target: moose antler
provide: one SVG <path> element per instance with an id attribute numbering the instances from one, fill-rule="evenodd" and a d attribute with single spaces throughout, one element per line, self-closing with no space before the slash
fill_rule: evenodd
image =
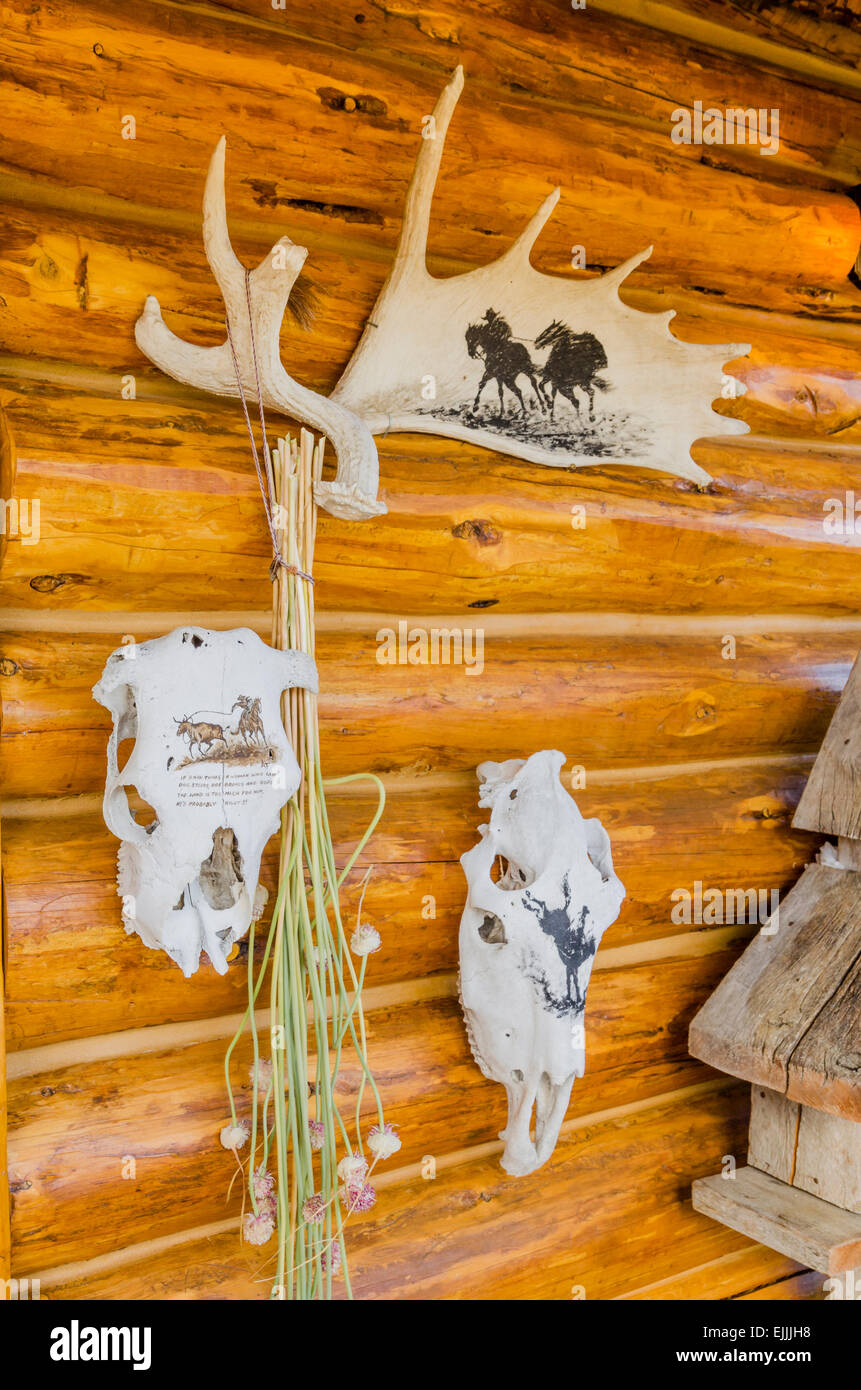
<path id="1" fill-rule="evenodd" d="M 406 199 L 401 236 L 391 271 L 379 295 L 354 353 L 331 397 L 362 417 L 374 434 L 415 430 L 462 439 L 543 464 L 566 468 L 613 463 L 657 469 L 704 483 L 709 477 L 690 457 L 690 446 L 699 436 L 747 432 L 746 423 L 713 413 L 710 402 L 722 392 L 722 364 L 749 351 L 748 344 L 686 344 L 668 331 L 674 312 L 645 313 L 626 306 L 617 293 L 621 284 L 653 251 L 649 246 L 606 273 L 585 281 L 540 272 L 530 262 L 531 249 L 560 199 L 558 186 L 545 199 L 510 247 L 495 261 L 454 276 L 435 278 L 426 267 L 426 250 L 430 212 L 448 128 L 465 82 L 458 66 L 426 123 Z M 465 345 L 470 329 L 479 330 L 491 316 L 502 317 L 509 339 L 494 359 L 484 351 L 485 379 Z M 542 351 L 541 336 L 554 321 L 569 345 L 540 365 L 526 346 Z M 500 409 L 494 419 L 477 412 L 475 392 L 487 380 L 498 382 Z M 576 408 L 577 418 L 566 425 L 554 421 L 552 404 L 557 392 Z M 614 392 L 596 425 L 593 400 L 594 390 Z M 588 369 L 588 351 L 576 346 L 591 338 L 593 362 L 610 366 L 606 377 Z M 592 419 L 585 427 L 574 391 L 586 389 Z M 503 387 L 520 402 L 521 414 L 512 418 L 503 404 Z M 528 412 L 516 378 L 533 386 L 532 410 Z"/>
<path id="2" fill-rule="evenodd" d="M 319 505 L 334 515 L 356 520 L 387 511 L 378 498 L 378 461 L 375 443 L 365 423 L 346 407 L 297 383 L 283 368 L 279 350 L 280 325 L 294 284 L 308 252 L 283 235 L 259 265 L 248 274 L 234 253 L 228 233 L 225 194 L 225 139 L 222 135 L 211 158 L 203 201 L 203 237 L 207 259 L 222 293 L 245 398 L 256 401 L 258 375 L 264 404 L 324 433 L 335 447 L 338 463 L 335 480 L 317 482 L 314 492 Z M 185 342 L 166 327 L 157 298 L 149 295 L 134 332 L 138 346 L 155 365 L 175 379 L 222 396 L 240 396 L 229 340 L 208 349 Z"/>
<path id="3" fill-rule="evenodd" d="M 318 504 L 335 515 L 354 519 L 386 511 L 377 500 L 378 464 L 373 434 L 418 431 L 467 440 L 514 456 L 561 468 L 617 464 L 654 469 L 704 483 L 709 475 L 691 459 L 690 445 L 701 436 L 747 432 L 745 422 L 713 413 L 711 402 L 726 388 L 722 365 L 749 352 L 748 344 L 687 344 L 668 331 L 674 312 L 643 313 L 623 304 L 618 287 L 651 252 L 650 246 L 604 274 L 585 281 L 538 272 L 530 262 L 531 249 L 559 200 L 559 187 L 547 196 L 515 241 L 495 262 L 442 280 L 427 272 L 426 253 L 430 211 L 448 127 L 463 87 L 463 70 L 458 66 L 425 126 L 406 200 L 402 230 L 393 265 L 350 361 L 329 398 L 302 387 L 285 372 L 279 357 L 279 329 L 290 293 L 307 252 L 284 235 L 257 268 L 248 274 L 234 254 L 228 237 L 224 187 L 225 140 L 221 137 L 210 164 L 204 201 L 204 239 L 207 257 L 223 295 L 245 397 L 254 398 L 258 373 L 264 402 L 328 435 L 339 457 L 336 479 L 315 485 Z M 153 362 L 175 378 L 222 395 L 239 395 L 229 341 L 209 350 L 183 342 L 165 327 L 157 301 L 151 295 L 136 326 L 136 342 Z M 478 408 L 484 386 L 496 382 L 500 411 L 490 416 Z M 520 403 L 520 415 L 510 416 L 503 388 Z M 610 391 L 608 402 L 596 417 L 594 393 Z M 567 422 L 553 417 L 557 395 L 567 413 Z M 532 386 L 529 410 L 517 380 Z M 547 350 L 548 358 L 539 363 L 532 353 Z"/>

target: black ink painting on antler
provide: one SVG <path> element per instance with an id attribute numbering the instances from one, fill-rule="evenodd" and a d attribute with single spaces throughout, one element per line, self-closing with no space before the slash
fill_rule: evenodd
<path id="1" fill-rule="evenodd" d="M 644 313 L 622 303 L 618 287 L 652 252 L 649 246 L 615 269 L 588 280 L 541 273 L 530 264 L 531 249 L 558 202 L 560 189 L 553 190 L 508 251 L 488 265 L 444 279 L 430 276 L 425 260 L 431 205 L 448 126 L 464 82 L 459 68 L 442 94 L 426 128 L 407 196 L 402 232 L 391 273 L 376 302 L 358 346 L 332 397 L 362 417 L 373 434 L 415 430 L 463 439 L 550 466 L 569 468 L 608 462 L 651 468 L 705 483 L 709 477 L 690 457 L 690 445 L 699 437 L 747 432 L 745 423 L 715 414 L 711 403 L 722 394 L 723 365 L 749 351 L 745 344 L 685 344 L 668 331 L 673 312 Z"/>
<path id="2" fill-rule="evenodd" d="M 480 321 L 468 324 L 464 338 L 468 355 L 484 367 L 473 400 L 459 406 L 428 405 L 423 412 L 443 422 L 458 418 L 467 428 L 495 430 L 509 438 L 552 451 L 576 452 L 597 457 L 633 456 L 648 444 L 649 435 L 648 420 L 636 419 L 622 409 L 596 408 L 596 394 L 614 390 L 603 371 L 609 365 L 601 342 L 590 332 L 575 333 L 568 325 L 555 318 L 531 340 L 515 337 L 506 318 L 490 307 Z"/>

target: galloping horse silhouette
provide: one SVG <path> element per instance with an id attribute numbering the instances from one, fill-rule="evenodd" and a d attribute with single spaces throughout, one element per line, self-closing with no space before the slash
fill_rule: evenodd
<path id="1" fill-rule="evenodd" d="M 485 363 L 484 372 L 474 400 L 473 411 L 477 409 L 481 393 L 489 381 L 496 380 L 499 394 L 500 412 L 504 413 L 503 385 L 507 387 L 518 399 L 523 416 L 527 413 L 522 394 L 515 380 L 521 374 L 527 376 L 542 410 L 546 407 L 536 377 L 536 369 L 524 344 L 514 339 L 508 322 L 493 309 L 488 309 L 480 322 L 468 325 L 465 336 L 468 353 L 471 358 L 481 358 Z"/>
<path id="2" fill-rule="evenodd" d="M 558 320 L 554 321 L 535 338 L 535 347 L 539 349 L 550 347 L 550 353 L 541 370 L 541 385 L 544 396 L 550 408 L 550 418 L 553 419 L 557 391 L 571 401 L 580 414 L 580 404 L 572 392 L 579 389 L 588 396 L 590 415 L 594 419 L 594 393 L 596 388 L 602 391 L 611 389 L 610 384 L 596 374 L 608 366 L 604 348 L 595 336 L 589 332 L 576 333 Z"/>

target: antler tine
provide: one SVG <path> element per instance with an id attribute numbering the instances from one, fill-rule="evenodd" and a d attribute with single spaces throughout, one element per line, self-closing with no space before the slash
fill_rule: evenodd
<path id="1" fill-rule="evenodd" d="M 226 137 L 222 135 L 213 151 L 208 171 L 203 200 L 203 238 L 207 259 L 224 298 L 232 325 L 247 318 L 245 283 L 246 270 L 234 252 L 229 235 L 226 204 Z M 279 324 L 295 281 L 307 256 L 307 249 L 300 246 L 284 234 L 249 275 L 256 294 L 272 295 L 274 302 L 272 308 L 279 310 Z"/>
<path id="2" fill-rule="evenodd" d="M 409 272 L 421 271 L 426 273 L 426 253 L 430 211 L 449 124 L 464 85 L 463 68 L 458 66 L 440 96 L 434 108 L 431 119 L 433 123 L 427 134 L 423 136 L 410 184 L 406 195 L 402 228 L 391 275 L 392 281 Z"/>
<path id="3" fill-rule="evenodd" d="M 549 219 L 559 200 L 561 193 L 561 189 L 558 185 L 547 197 L 540 206 L 505 255 L 509 258 L 528 262 L 531 251 L 538 237 Z"/>
<path id="4" fill-rule="evenodd" d="M 158 299 L 150 294 L 145 301 L 144 310 L 135 325 L 135 340 L 142 353 L 165 373 L 182 382 L 221 394 L 237 394 L 234 378 L 227 343 L 215 347 L 205 348 L 185 342 L 170 330 L 164 321 Z"/>
<path id="5" fill-rule="evenodd" d="M 378 469 L 376 446 L 366 424 L 348 408 L 295 382 L 282 366 L 279 343 L 281 322 L 293 286 L 308 252 L 284 235 L 254 270 L 247 272 L 233 250 L 228 232 L 225 187 L 226 140 L 221 136 L 210 160 L 204 197 L 204 242 L 207 258 L 224 300 L 236 361 L 228 341 L 214 348 L 202 348 L 185 342 L 166 328 L 157 299 L 150 295 L 135 330 L 137 344 L 149 359 L 173 378 L 219 395 L 255 398 L 259 389 L 264 404 L 296 419 L 330 437 L 338 457 L 337 476 L 332 482 L 317 481 L 314 491 L 320 505 L 333 514 L 354 520 L 386 511 L 377 499 Z"/>
<path id="6" fill-rule="evenodd" d="M 601 279 L 602 284 L 618 286 L 642 263 L 651 257 L 653 249 L 651 245 L 630 257 L 620 265 L 602 274 Z"/>
<path id="7" fill-rule="evenodd" d="M 207 174 L 203 202 L 203 239 L 207 259 L 223 295 L 239 279 L 244 279 L 244 268 L 236 256 L 231 245 L 227 223 L 225 180 L 226 152 L 226 138 L 223 134 L 219 139 L 211 157 Z"/>

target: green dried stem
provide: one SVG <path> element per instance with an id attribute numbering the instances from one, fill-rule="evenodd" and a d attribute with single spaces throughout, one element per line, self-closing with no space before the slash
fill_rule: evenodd
<path id="1" fill-rule="evenodd" d="M 341 1155 L 363 1152 L 360 1111 L 366 1084 L 374 1096 L 379 1126 L 384 1124 L 381 1100 L 367 1061 L 365 1024 L 361 1000 L 367 958 L 355 969 L 341 912 L 339 892 L 381 817 L 386 796 L 380 778 L 364 773 L 325 781 L 320 762 L 317 696 L 305 689 L 293 689 L 283 696 L 283 720 L 302 774 L 299 789 L 282 811 L 278 888 L 261 960 L 256 966 L 253 925 L 248 942 L 248 1003 L 238 1031 L 226 1050 L 225 1071 L 233 1124 L 238 1121 L 230 1077 L 231 1057 L 246 1027 L 250 1029 L 254 1059 L 249 1156 L 243 1167 L 249 1207 L 256 1216 L 261 1208 L 253 1187 L 256 1166 L 270 1164 L 276 1184 L 277 1215 L 272 1298 L 331 1299 L 337 1286 L 332 1269 L 332 1244 L 338 1244 L 346 1296 L 352 1298 L 343 1228 L 350 1215 L 337 1169 Z M 274 586 L 272 645 L 315 654 L 314 587 L 303 575 L 312 575 L 316 519 L 313 488 L 322 473 L 324 444 L 302 430 L 300 441 L 280 439 L 272 459 L 281 555 L 289 568 L 280 567 Z M 343 870 L 337 870 L 326 802 L 326 788 L 366 778 L 375 784 L 379 805 Z M 260 1106 L 257 1081 L 261 1050 L 255 1011 L 268 969 L 272 1079 Z M 354 1113 L 345 1120 L 336 1098 L 337 1082 L 345 1042 L 353 1047 L 362 1075 Z M 321 1224 L 303 1219 L 304 1203 L 318 1193 L 323 1216 Z M 312 1149 L 310 1120 L 323 1124 L 322 1149 Z M 309 1076 L 309 1047 L 314 1054 L 313 1079 Z"/>

